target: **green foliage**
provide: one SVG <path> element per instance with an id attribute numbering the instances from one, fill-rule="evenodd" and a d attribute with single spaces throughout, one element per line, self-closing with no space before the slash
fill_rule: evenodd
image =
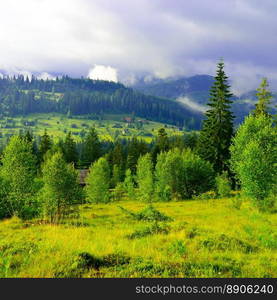
<path id="1" fill-rule="evenodd" d="M 221 251 L 232 250 L 239 250 L 243 252 L 248 253 L 253 252 L 258 250 L 256 246 L 248 243 L 237 238 L 228 236 L 224 234 L 221 234 L 213 238 L 205 239 L 202 243 L 203 247 L 207 248 L 210 250 L 217 250 Z"/>
<path id="2" fill-rule="evenodd" d="M 64 141 L 62 144 L 62 150 L 64 158 L 67 163 L 74 163 L 74 165 L 76 165 L 78 161 L 78 154 L 76 146 L 76 143 L 72 137 L 71 132 L 68 132 Z"/>
<path id="3" fill-rule="evenodd" d="M 182 257 L 186 255 L 187 254 L 187 250 L 186 246 L 185 246 L 183 241 L 180 240 L 176 240 L 172 242 L 168 248 L 167 251 L 169 255 L 177 256 L 181 256 Z"/>
<path id="4" fill-rule="evenodd" d="M 24 218 L 28 218 L 35 214 L 37 209 L 34 193 L 35 193 L 34 186 L 34 181 L 36 174 L 36 159 L 33 153 L 32 144 L 18 136 L 13 136 L 3 152 L 2 166 L 0 170 L 1 180 L 1 184 L 5 186 L 1 193 L 4 194 L 2 199 L 5 203 L 5 210 L 7 212 L 2 214 L 15 215 Z"/>
<path id="5" fill-rule="evenodd" d="M 190 150 L 188 150 L 183 152 L 183 160 L 185 179 L 184 194 L 184 198 L 190 198 L 194 195 L 198 195 L 207 191 L 214 187 L 214 179 L 215 175 L 211 163 L 207 162 L 201 158 Z"/>
<path id="6" fill-rule="evenodd" d="M 73 165 L 66 163 L 61 153 L 58 152 L 46 161 L 43 167 L 42 172 L 42 177 L 44 185 L 41 191 L 40 197 L 42 202 L 42 212 L 45 218 L 49 218 L 50 222 L 57 223 L 61 221 L 61 219 L 68 215 L 72 209 L 74 204 L 81 202 L 82 198 L 82 191 L 78 183 L 78 173 L 74 169 Z"/>
<path id="7" fill-rule="evenodd" d="M 95 163 L 93 163 L 89 169 L 89 173 L 86 179 L 86 185 L 85 189 L 86 193 L 86 198 L 88 202 L 94 203 L 98 203 L 102 202 L 106 203 L 109 202 L 110 198 L 109 192 L 110 178 L 110 172 L 109 165 L 107 161 L 104 157 L 99 158 Z"/>
<path id="8" fill-rule="evenodd" d="M 124 184 L 120 182 L 119 182 L 114 189 L 113 189 L 111 194 L 113 201 L 119 201 L 123 199 L 125 192 Z"/>
<path id="9" fill-rule="evenodd" d="M 231 88 L 228 84 L 228 78 L 225 74 L 223 61 L 218 63 L 217 75 L 215 77 L 215 81 L 210 91 L 210 99 L 208 105 L 211 108 L 207 110 L 206 115 L 207 118 L 204 120 L 199 140 L 198 149 L 200 156 L 211 163 L 218 174 L 225 170 L 228 170 L 228 161 L 230 157 L 229 149 L 233 132 L 233 116 L 230 109 L 232 103 L 231 99 L 232 95 L 229 90 Z"/>
<path id="10" fill-rule="evenodd" d="M 120 167 L 116 164 L 113 165 L 112 174 L 111 183 L 112 187 L 116 187 L 119 182 L 120 184 L 121 178 L 121 172 Z"/>
<path id="11" fill-rule="evenodd" d="M 158 222 L 159 221 L 172 221 L 172 218 L 162 213 L 156 209 L 151 205 L 150 205 L 141 211 L 137 213 L 132 212 L 122 207 L 119 207 L 123 212 L 132 218 L 138 221 Z"/>
<path id="12" fill-rule="evenodd" d="M 204 200 L 215 199 L 217 197 L 217 193 L 215 191 L 211 190 L 212 191 L 208 191 L 198 195 L 194 195 L 192 198 L 196 200 Z"/>
<path id="13" fill-rule="evenodd" d="M 168 151 L 170 146 L 168 137 L 166 132 L 164 128 L 160 128 L 158 131 L 158 134 L 155 145 L 152 151 L 152 157 L 154 164 L 156 164 L 157 156 L 160 152 Z"/>
<path id="14" fill-rule="evenodd" d="M 243 193 L 254 200 L 254 203 L 263 208 L 266 200 L 266 199 L 271 193 L 276 195 L 277 179 L 277 169 L 276 165 L 277 159 L 277 140 L 276 127 L 273 126 L 273 120 L 265 115 L 261 115 L 257 116 L 248 116 L 245 121 L 238 130 L 231 147 L 232 158 L 231 160 L 232 168 L 236 175 L 241 185 Z"/>
<path id="15" fill-rule="evenodd" d="M 255 106 L 254 115 L 257 116 L 261 115 L 265 115 L 269 116 L 269 107 L 268 107 L 272 98 L 273 98 L 271 93 L 268 89 L 268 85 L 269 86 L 266 78 L 263 78 L 260 86 L 257 90 L 256 97 L 257 95 L 258 101 Z"/>
<path id="16" fill-rule="evenodd" d="M 101 144 L 99 140 L 98 135 L 95 129 L 96 128 L 91 128 L 89 132 L 86 136 L 84 141 L 84 145 L 82 153 L 82 161 L 84 165 L 89 166 L 90 164 L 95 162 L 101 155 Z"/>
<path id="17" fill-rule="evenodd" d="M 169 232 L 169 226 L 165 224 L 159 224 L 155 222 L 155 223 L 142 229 L 135 230 L 132 234 L 128 235 L 127 238 L 132 240 L 133 239 L 142 238 L 150 235 L 159 234 L 168 234 Z"/>
<path id="18" fill-rule="evenodd" d="M 230 196 L 231 188 L 231 184 L 229 180 L 228 175 L 226 172 L 221 173 L 223 174 L 217 176 L 216 179 L 216 183 L 217 193 L 221 198 L 228 197 Z"/>
<path id="19" fill-rule="evenodd" d="M 1 176 L 0 177 L 0 219 L 7 218 L 5 217 L 10 217 L 12 212 L 11 212 L 9 208 L 9 204 L 7 200 L 8 191 L 7 190 L 7 186 Z"/>
<path id="20" fill-rule="evenodd" d="M 53 144 L 49 135 L 48 134 L 46 129 L 45 128 L 43 136 L 41 136 L 41 137 L 39 145 L 39 156 L 40 162 L 43 162 L 44 160 L 44 155 L 51 149 L 52 145 Z"/>
<path id="21" fill-rule="evenodd" d="M 1 93 L 0 104 L 1 115 L 9 116 L 20 115 L 25 115 L 35 113 L 64 113 L 69 119 L 74 115 L 86 115 L 93 119 L 100 119 L 106 113 L 130 115 L 135 114 L 141 118 L 183 126 L 185 122 L 184 116 L 189 116 L 193 121 L 195 118 L 195 125 L 199 125 L 200 118 L 199 114 L 194 113 L 177 102 L 148 95 L 143 94 L 126 87 L 119 83 L 110 82 L 101 80 L 92 80 L 85 78 L 71 78 L 64 76 L 55 80 L 43 80 L 33 77 L 32 81 L 26 81 L 20 76 L 17 78 L 0 78 Z"/>
<path id="22" fill-rule="evenodd" d="M 130 200 L 133 200 L 135 197 L 134 180 L 130 169 L 127 169 L 126 171 L 124 183 L 124 189 Z"/>
<path id="23" fill-rule="evenodd" d="M 127 153 L 128 151 L 126 166 L 126 168 L 131 170 L 133 175 L 136 173 L 137 165 L 139 157 L 147 153 L 147 148 L 146 143 L 135 138 L 133 138 L 130 142 L 128 146 Z"/>
<path id="24" fill-rule="evenodd" d="M 173 198 L 181 199 L 190 198 L 194 195 L 198 195 L 211 189 L 214 184 L 214 172 L 210 162 L 205 161 L 188 149 L 181 152 L 178 148 L 165 153 L 161 153 L 158 157 L 155 172 L 156 183 L 155 187 L 157 198 L 167 201 Z"/>
<path id="25" fill-rule="evenodd" d="M 150 154 L 144 154 L 146 155 L 140 157 L 138 161 L 137 170 L 137 177 L 136 177 L 138 185 L 138 196 L 140 200 L 148 202 L 152 202 L 153 198 L 154 189 L 153 174 L 153 166 Z"/>
<path id="26" fill-rule="evenodd" d="M 217 199 L 217 204 L 213 201 L 187 201 L 156 204 L 155 208 L 173 218 L 170 227 L 162 222 L 139 222 L 118 212 L 118 208 L 120 204 L 132 212 L 141 212 L 142 204 L 136 201 L 125 201 L 120 203 L 85 205 L 80 206 L 80 213 L 76 222 L 67 226 L 67 220 L 55 226 L 45 225 L 39 218 L 26 221 L 14 218 L 1 221 L 0 232 L 0 277 L 33 278 L 50 278 L 54 277 L 65 278 L 78 277 L 82 278 L 117 277 L 121 278 L 170 277 L 207 277 L 211 278 L 220 277 L 236 277 L 275 278 L 277 270 L 275 255 L 277 247 L 277 237 L 275 228 L 276 216 L 272 214 L 265 214 L 258 211 L 247 202 L 240 211 L 229 208 L 232 199 Z M 84 222 L 85 226 L 79 226 Z"/>

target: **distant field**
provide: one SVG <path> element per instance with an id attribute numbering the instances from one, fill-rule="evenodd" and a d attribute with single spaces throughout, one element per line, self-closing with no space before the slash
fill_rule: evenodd
<path id="1" fill-rule="evenodd" d="M 46 128 L 48 132 L 54 139 L 57 139 L 65 136 L 67 132 L 71 131 L 76 140 L 80 140 L 88 128 L 93 126 L 96 128 L 99 135 L 102 140 L 114 140 L 116 137 L 125 138 L 137 137 L 149 141 L 156 135 L 159 128 L 166 126 L 168 135 L 177 135 L 183 133 L 177 127 L 160 123 L 144 120 L 145 119 L 136 118 L 134 122 L 128 124 L 127 122 L 123 121 L 124 118 L 130 116 L 116 115 L 107 115 L 103 116 L 103 120 L 92 120 L 84 118 L 76 118 L 78 117 L 69 118 L 65 115 L 55 114 L 35 114 L 24 117 L 6 118 L 0 120 L 0 137 L 4 138 L 14 134 L 17 134 L 21 131 L 31 130 L 36 135 L 42 135 Z"/>
<path id="2" fill-rule="evenodd" d="M 43 224 L 38 220 L 24 222 L 16 218 L 0 221 L 0 277 L 277 277 L 277 258 L 276 254 L 277 244 L 276 227 L 277 223 L 276 214 L 261 214 L 245 202 L 239 210 L 233 207 L 232 199 L 219 199 L 215 200 L 202 200 L 162 203 L 155 203 L 154 207 L 172 219 L 167 221 L 137 221 L 123 211 L 119 206 L 132 212 L 142 211 L 148 205 L 138 202 L 124 201 L 95 205 L 81 205 L 80 210 L 80 217 L 59 225 L 51 225 Z"/>

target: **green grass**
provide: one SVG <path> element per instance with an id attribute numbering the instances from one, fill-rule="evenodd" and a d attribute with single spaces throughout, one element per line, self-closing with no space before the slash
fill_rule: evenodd
<path id="1" fill-rule="evenodd" d="M 243 203 L 239 210 L 234 208 L 231 199 L 210 200 L 195 200 L 178 202 L 154 203 L 154 210 L 147 208 L 147 204 L 128 200 L 108 204 L 86 205 L 80 206 L 80 215 L 78 219 L 64 221 L 64 224 L 56 225 L 46 224 L 38 220 L 34 220 L 25 222 L 15 218 L 0 221 L 0 277 L 277 277 L 277 236 L 276 232 L 277 214 L 261 214 L 247 203 Z"/>
<path id="2" fill-rule="evenodd" d="M 10 135 L 17 134 L 21 131 L 31 130 L 36 135 L 42 135 L 46 128 L 48 132 L 55 140 L 65 137 L 67 131 L 71 131 L 76 140 L 81 140 L 81 131 L 87 131 L 89 127 L 94 126 L 97 130 L 99 137 L 103 140 L 113 140 L 117 137 L 122 138 L 130 138 L 135 137 L 143 139 L 149 143 L 157 134 L 159 128 L 166 126 L 164 124 L 156 122 L 149 121 L 143 124 L 142 128 L 138 128 L 136 124 L 129 125 L 122 119 L 128 115 L 104 115 L 102 120 L 91 120 L 84 117 L 78 117 L 68 118 L 64 115 L 58 114 L 34 114 L 23 117 L 5 118 L 0 121 L 0 140 Z M 167 133 L 170 135 L 179 135 L 183 133 L 175 126 L 167 125 Z M 34 126 L 25 126 L 26 122 L 35 122 Z M 140 117 L 135 119 L 140 120 Z"/>

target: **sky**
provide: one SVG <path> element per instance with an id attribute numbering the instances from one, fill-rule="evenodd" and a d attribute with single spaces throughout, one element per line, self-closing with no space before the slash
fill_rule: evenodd
<path id="1" fill-rule="evenodd" d="M 66 74 L 74 77 L 87 76 L 94 79 L 103 79 L 133 84 L 140 76 L 164 78 L 202 74 L 214 75 L 218 59 L 223 58 L 226 65 L 226 73 L 231 79 L 233 91 L 238 94 L 256 88 L 263 76 L 267 76 L 273 90 L 277 90 L 277 0 L 100 0 L 0 0 L 0 74 L 36 74 L 42 78 L 51 78 L 60 74 Z"/>

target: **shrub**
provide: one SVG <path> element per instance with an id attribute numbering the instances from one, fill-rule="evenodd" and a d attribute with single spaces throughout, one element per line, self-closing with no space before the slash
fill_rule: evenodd
<path id="1" fill-rule="evenodd" d="M 159 224 L 156 222 L 149 226 L 135 231 L 131 234 L 126 237 L 129 239 L 133 239 L 140 238 L 151 235 L 156 234 L 168 234 L 169 232 L 169 226 L 165 224 Z"/>
<path id="2" fill-rule="evenodd" d="M 151 221 L 149 222 L 156 221 L 154 222 L 163 221 L 172 221 L 172 218 L 169 217 L 163 214 L 152 206 L 151 204 L 141 211 L 137 213 L 134 213 L 128 210 L 121 207 L 119 207 L 123 212 L 130 216 L 134 219 L 140 221 Z"/>
<path id="3" fill-rule="evenodd" d="M 190 198 L 194 195 L 198 195 L 211 189 L 214 185 L 214 172 L 210 163 L 205 161 L 195 154 L 190 150 L 184 150 L 182 153 L 178 148 L 165 153 L 158 154 L 156 169 L 155 168 L 156 184 L 156 194 L 159 199 L 166 201 L 170 200 L 172 198 Z"/>
<path id="4" fill-rule="evenodd" d="M 196 196 L 193 196 L 193 199 L 198 200 L 204 200 L 215 199 L 217 195 L 215 191 L 211 190 L 213 191 L 209 191 Z"/>
<path id="5" fill-rule="evenodd" d="M 174 240 L 170 245 L 167 250 L 168 254 L 171 255 L 184 256 L 187 252 L 187 248 L 185 246 L 183 241 L 179 240 Z"/>
<path id="6" fill-rule="evenodd" d="M 231 184 L 228 178 L 228 176 L 226 172 L 225 172 L 216 177 L 216 181 L 217 195 L 221 197 L 222 198 L 228 197 L 230 196 L 231 188 Z"/>

